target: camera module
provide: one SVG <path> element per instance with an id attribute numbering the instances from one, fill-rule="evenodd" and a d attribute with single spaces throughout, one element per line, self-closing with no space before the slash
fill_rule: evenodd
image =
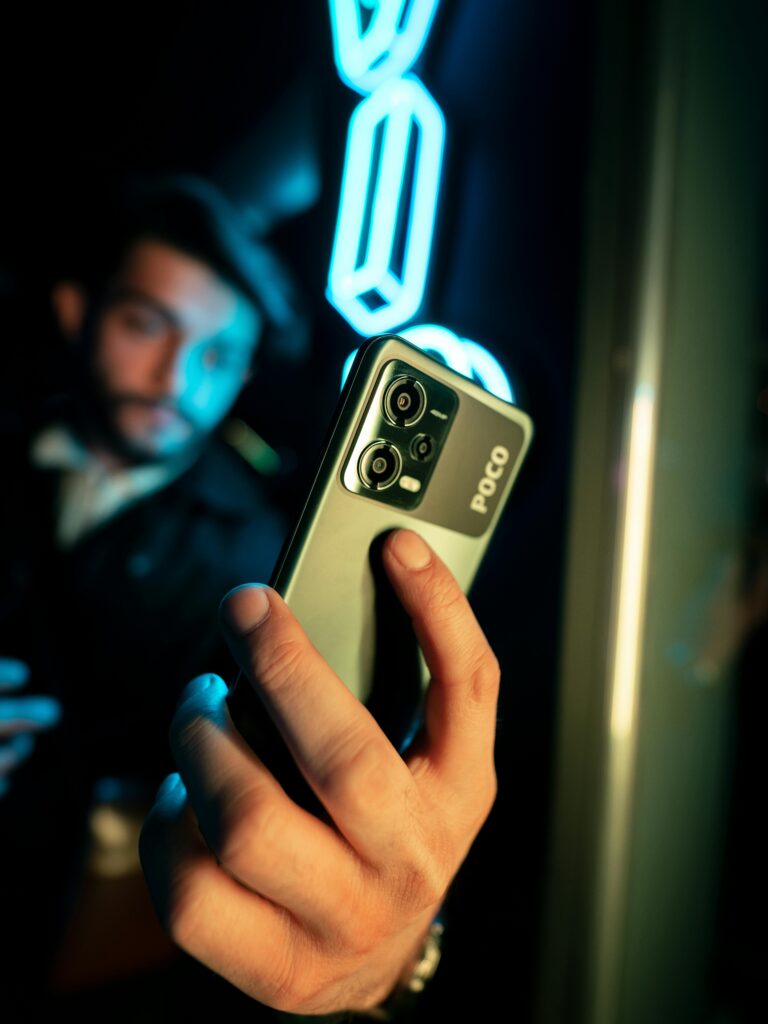
<path id="1" fill-rule="evenodd" d="M 394 445 L 382 440 L 378 440 L 367 446 L 360 456 L 358 467 L 360 478 L 367 487 L 377 490 L 381 490 L 393 484 L 399 475 L 402 467 L 402 458 L 399 451 Z"/>
<path id="2" fill-rule="evenodd" d="M 423 385 L 417 380 L 411 377 L 402 376 L 395 379 L 388 387 L 384 399 L 384 410 L 386 415 L 392 423 L 401 426 L 409 426 L 418 421 L 425 411 L 426 405 L 426 395 Z"/>
<path id="3" fill-rule="evenodd" d="M 412 457 L 418 461 L 425 462 L 431 459 L 435 450 L 435 439 L 428 434 L 420 433 L 413 438 L 410 447 Z"/>

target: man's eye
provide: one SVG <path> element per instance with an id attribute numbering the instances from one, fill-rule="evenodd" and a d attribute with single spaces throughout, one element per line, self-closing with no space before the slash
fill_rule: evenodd
<path id="1" fill-rule="evenodd" d="M 202 354 L 202 363 L 205 369 L 209 370 L 218 369 L 230 369 L 238 367 L 242 361 L 240 356 L 233 350 L 220 346 L 212 346 L 205 349 Z"/>
<path id="2" fill-rule="evenodd" d="M 124 327 L 133 332 L 149 336 L 156 337 L 164 333 L 166 326 L 165 321 L 161 318 L 155 315 L 135 310 L 125 310 L 121 316 L 121 320 Z"/>

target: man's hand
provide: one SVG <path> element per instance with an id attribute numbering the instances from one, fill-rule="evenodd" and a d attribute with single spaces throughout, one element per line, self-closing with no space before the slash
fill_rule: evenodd
<path id="1" fill-rule="evenodd" d="M 29 677 L 28 665 L 16 659 L 0 658 L 0 799 L 10 788 L 10 775 L 34 750 L 34 732 L 50 728 L 59 721 L 61 710 L 60 705 L 54 698 L 46 696 L 17 696 L 17 691 L 25 686 Z"/>
<path id="2" fill-rule="evenodd" d="M 423 734 L 403 760 L 368 713 L 321 658 L 282 599 L 267 587 L 247 586 L 231 592 L 222 604 L 222 622 L 232 651 L 270 712 L 302 772 L 331 817 L 328 825 L 292 802 L 232 725 L 225 702 L 227 687 L 217 676 L 200 676 L 185 689 L 171 725 L 171 741 L 179 772 L 166 778 L 141 833 L 141 857 L 153 899 L 174 940 L 189 953 L 260 1001 L 285 1011 L 320 1014 L 375 1006 L 387 996 L 415 955 L 451 881 L 492 806 L 496 789 L 493 755 L 499 667 L 462 591 L 443 563 L 414 533 L 398 530 L 384 543 L 383 562 L 398 596 L 410 616 L 431 673 Z"/>

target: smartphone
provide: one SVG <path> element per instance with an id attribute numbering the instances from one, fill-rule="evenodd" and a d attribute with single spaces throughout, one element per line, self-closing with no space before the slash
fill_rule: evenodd
<path id="1" fill-rule="evenodd" d="M 401 750 L 414 732 L 428 673 L 409 624 L 382 571 L 378 554 L 383 539 L 392 530 L 404 526 L 418 532 L 446 563 L 464 591 L 468 593 L 531 441 L 533 428 L 528 415 L 393 334 L 369 339 L 359 350 L 345 383 L 310 492 L 277 562 L 270 582 L 294 612 L 313 644 L 352 692 L 370 708 L 393 743 Z M 252 688 L 235 686 L 229 696 L 234 720 L 247 739 L 256 730 L 255 749 L 263 748 L 265 723 L 253 720 L 262 717 L 242 692 Z"/>

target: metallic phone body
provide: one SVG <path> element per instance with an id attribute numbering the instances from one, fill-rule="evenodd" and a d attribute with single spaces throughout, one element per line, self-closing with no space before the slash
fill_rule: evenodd
<path id="1" fill-rule="evenodd" d="M 370 340 L 362 347 L 350 371 L 321 461 L 306 503 L 276 565 L 271 584 L 281 593 L 316 647 L 346 685 L 360 700 L 369 702 L 383 663 L 392 664 L 393 647 L 401 649 L 408 644 L 402 631 L 383 641 L 379 628 L 380 595 L 371 550 L 376 540 L 395 528 L 406 527 L 418 532 L 447 564 L 464 591 L 468 592 L 532 437 L 532 425 L 527 415 L 399 338 L 390 335 Z M 375 437 L 404 448 L 408 436 L 437 435 L 439 448 L 424 471 L 406 453 L 398 481 L 380 491 L 371 491 L 359 475 L 360 454 Z M 418 422 L 407 428 L 387 422 L 383 404 L 388 389 L 406 376 L 424 383 L 428 401 Z M 419 471 L 428 477 L 415 495 L 412 491 Z M 425 681 L 425 665 L 420 658 L 421 686 Z M 411 491 L 400 483 L 405 477 Z"/>

